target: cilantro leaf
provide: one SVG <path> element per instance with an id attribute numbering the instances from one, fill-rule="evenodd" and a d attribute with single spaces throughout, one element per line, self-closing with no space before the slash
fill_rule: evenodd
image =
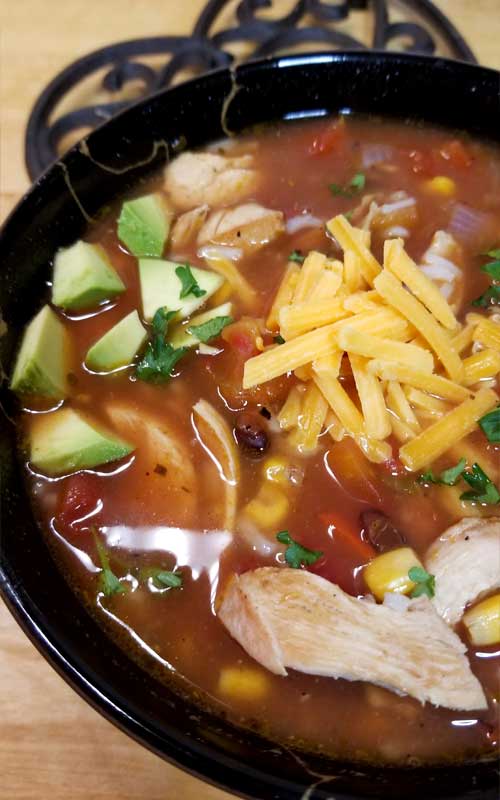
<path id="1" fill-rule="evenodd" d="M 491 285 L 486 291 L 472 302 L 472 306 L 479 307 L 487 307 L 491 305 L 500 304 L 500 285 Z"/>
<path id="2" fill-rule="evenodd" d="M 311 550 L 301 545 L 292 538 L 287 530 L 283 530 L 276 535 L 276 539 L 282 544 L 288 545 L 285 551 L 285 559 L 289 567 L 297 569 L 304 566 L 308 566 L 313 564 L 322 557 L 323 553 L 322 551 Z"/>
<path id="3" fill-rule="evenodd" d="M 355 174 L 351 180 L 346 184 L 342 185 L 335 183 L 331 183 L 328 187 L 332 195 L 346 197 L 350 198 L 364 190 L 366 183 L 366 177 L 364 173 L 360 172 Z"/>
<path id="4" fill-rule="evenodd" d="M 280 345 L 285 343 L 285 339 L 280 335 L 276 335 L 273 339 L 274 343 Z"/>
<path id="5" fill-rule="evenodd" d="M 154 579 L 159 583 L 168 588 L 180 588 L 183 583 L 183 578 L 181 573 L 176 571 L 170 571 L 160 570 L 154 575 Z"/>
<path id="6" fill-rule="evenodd" d="M 196 279 L 192 273 L 190 265 L 186 263 L 187 264 L 178 266 L 175 271 L 182 285 L 179 297 L 181 299 L 191 294 L 198 298 L 206 294 L 206 290 L 201 289 Z"/>
<path id="7" fill-rule="evenodd" d="M 445 470 L 438 476 L 435 476 L 434 472 L 431 470 L 421 474 L 417 480 L 421 483 L 428 483 L 452 486 L 456 484 L 463 472 L 466 466 L 466 459 L 462 458 L 456 465 Z"/>
<path id="8" fill-rule="evenodd" d="M 493 249 L 484 254 L 485 255 L 495 260 L 500 259 L 500 248 L 496 249 Z"/>
<path id="9" fill-rule="evenodd" d="M 412 598 L 416 598 L 420 596 L 425 595 L 431 599 L 435 593 L 435 576 L 430 574 L 422 567 L 418 566 L 414 566 L 409 569 L 408 576 L 411 581 L 416 584 L 410 595 Z"/>
<path id="10" fill-rule="evenodd" d="M 187 348 L 174 348 L 165 341 L 169 321 L 178 312 L 170 311 L 164 307 L 158 309 L 155 313 L 152 323 L 153 336 L 147 345 L 143 355 L 136 368 L 136 376 L 141 380 L 153 383 L 162 383 L 169 380 L 174 367 L 187 351 Z"/>
<path id="11" fill-rule="evenodd" d="M 500 406 L 498 407 L 481 418 L 478 423 L 489 442 L 496 443 L 500 443 Z"/>
<path id="12" fill-rule="evenodd" d="M 232 318 L 228 316 L 217 316 L 210 319 L 203 323 L 202 324 L 188 327 L 188 332 L 194 336 L 200 341 L 205 343 L 218 336 L 225 327 L 233 322 Z"/>
<path id="13" fill-rule="evenodd" d="M 493 282 L 486 291 L 472 302 L 472 306 L 485 308 L 491 305 L 500 304 L 500 285 Z M 485 264 L 481 268 L 482 271 L 489 275 L 492 281 L 500 281 L 500 249 L 494 249 L 485 254 L 493 260 Z"/>
<path id="14" fill-rule="evenodd" d="M 468 483 L 472 490 L 461 494 L 460 499 L 469 502 L 474 502 L 492 505 L 496 504 L 500 502 L 500 493 L 495 485 L 477 463 L 473 463 L 470 471 L 464 471 L 462 474 L 463 479 Z"/>
<path id="15" fill-rule="evenodd" d="M 99 540 L 94 530 L 94 536 L 101 565 L 101 571 L 99 575 L 99 584 L 100 590 L 107 598 L 115 594 L 124 593 L 128 590 L 111 570 L 108 555 L 104 546 Z"/>
<path id="16" fill-rule="evenodd" d="M 500 280 L 500 260 L 494 260 L 482 266 L 481 270 L 486 273 L 494 280 Z"/>
<path id="17" fill-rule="evenodd" d="M 301 264 L 304 262 L 305 258 L 298 250 L 293 250 L 288 257 L 288 261 L 290 261 Z"/>

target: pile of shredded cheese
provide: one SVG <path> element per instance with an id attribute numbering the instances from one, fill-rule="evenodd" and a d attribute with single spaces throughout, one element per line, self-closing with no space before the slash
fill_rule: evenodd
<path id="1" fill-rule="evenodd" d="M 400 238 L 385 241 L 383 267 L 370 251 L 370 233 L 352 226 L 342 214 L 327 222 L 327 229 L 343 250 L 344 261 L 330 259 L 312 250 L 301 265 L 289 262 L 267 320 L 267 327 L 280 334 L 285 343 L 271 346 L 245 363 L 243 386 L 247 389 L 293 371 L 299 380 L 291 390 L 278 418 L 282 429 L 289 431 L 293 442 L 303 453 L 316 449 L 319 435 L 326 430 L 336 442 L 350 435 L 372 462 L 384 462 L 394 455 L 388 439 L 393 436 L 400 442 L 399 458 L 413 472 L 434 461 L 474 429 L 478 420 L 497 405 L 500 399 L 494 388 L 500 368 L 500 324 L 486 316 L 469 313 L 464 324 L 459 323 L 447 300 L 407 254 Z M 351 372 L 355 382 L 357 399 L 346 392 L 341 378 Z"/>

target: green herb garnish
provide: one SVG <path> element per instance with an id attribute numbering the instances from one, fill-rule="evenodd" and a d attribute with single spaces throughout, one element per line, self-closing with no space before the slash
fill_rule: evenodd
<path id="1" fill-rule="evenodd" d="M 298 250 L 293 250 L 288 257 L 288 261 L 296 262 L 297 263 L 301 264 L 304 262 L 305 258 Z"/>
<path id="2" fill-rule="evenodd" d="M 416 598 L 425 595 L 430 598 L 434 597 L 435 591 L 435 576 L 430 574 L 422 567 L 418 566 L 414 566 L 409 569 L 408 576 L 411 581 L 416 584 L 410 595 L 412 598 Z"/>
<path id="3" fill-rule="evenodd" d="M 281 345 L 285 343 L 285 339 L 280 335 L 276 335 L 273 339 L 274 343 Z"/>
<path id="4" fill-rule="evenodd" d="M 323 553 L 322 551 L 311 550 L 294 541 L 287 530 L 283 530 L 276 535 L 277 540 L 282 544 L 288 545 L 284 553 L 287 564 L 291 567 L 297 569 L 303 566 L 307 566 L 313 564 L 322 557 Z"/>
<path id="5" fill-rule="evenodd" d="M 104 545 L 99 540 L 96 532 L 94 531 L 95 542 L 101 565 L 101 571 L 99 575 L 99 581 L 100 591 L 107 597 L 126 592 L 126 588 L 110 568 L 109 557 Z"/>
<path id="6" fill-rule="evenodd" d="M 456 484 L 463 472 L 466 466 L 466 459 L 462 458 L 456 465 L 445 470 L 438 476 L 435 476 L 432 470 L 427 471 L 419 476 L 418 481 L 422 483 L 440 484 L 445 485 L 452 486 Z"/>
<path id="7" fill-rule="evenodd" d="M 206 290 L 201 289 L 196 279 L 192 273 L 190 265 L 186 263 L 187 264 L 178 266 L 175 271 L 181 282 L 182 286 L 179 297 L 181 299 L 186 297 L 187 295 L 192 294 L 198 298 L 206 294 Z"/>
<path id="8" fill-rule="evenodd" d="M 342 185 L 335 183 L 331 183 L 328 187 L 330 191 L 334 196 L 351 197 L 362 192 L 366 184 L 366 177 L 364 173 L 360 172 L 355 174 L 353 178 L 346 185 Z"/>
<path id="9" fill-rule="evenodd" d="M 187 348 L 174 348 L 165 341 L 169 321 L 173 318 L 178 311 L 168 311 L 166 307 L 156 310 L 152 323 L 152 337 L 141 359 L 136 368 L 136 376 L 141 380 L 153 383 L 163 383 L 169 380 L 174 367 L 187 351 Z"/>
<path id="10" fill-rule="evenodd" d="M 494 249 L 489 251 L 485 254 L 492 260 L 481 267 L 482 271 L 489 275 L 493 282 L 486 291 L 472 302 L 472 305 L 476 307 L 488 307 L 491 305 L 500 304 L 500 284 L 493 281 L 500 281 L 500 249 Z"/>
<path id="11" fill-rule="evenodd" d="M 225 327 L 233 322 L 232 318 L 228 316 L 216 316 L 199 325 L 188 327 L 188 332 L 197 338 L 201 342 L 206 343 L 210 340 L 220 335 L 221 332 Z"/>
<path id="12" fill-rule="evenodd" d="M 182 573 L 175 571 L 169 571 L 161 570 L 157 572 L 156 571 L 153 577 L 155 581 L 168 588 L 180 588 L 183 583 Z"/>
<path id="13" fill-rule="evenodd" d="M 463 479 L 468 483 L 472 490 L 461 494 L 460 499 L 469 502 L 474 502 L 492 505 L 496 504 L 500 502 L 500 493 L 495 485 L 477 463 L 474 463 L 469 471 L 464 471 L 462 474 Z"/>
<path id="14" fill-rule="evenodd" d="M 478 423 L 489 442 L 496 443 L 500 443 L 500 406 L 479 419 Z"/>

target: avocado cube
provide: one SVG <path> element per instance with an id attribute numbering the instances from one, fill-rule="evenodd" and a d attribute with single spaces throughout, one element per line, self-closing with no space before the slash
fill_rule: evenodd
<path id="1" fill-rule="evenodd" d="M 57 306 L 70 311 L 77 311 L 92 308 L 105 300 L 109 300 L 124 291 L 126 287 L 111 264 L 105 251 L 102 247 L 79 240 L 69 248 L 60 250 L 56 254 L 55 260 L 52 293 L 52 302 Z"/>
<path id="2" fill-rule="evenodd" d="M 182 284 L 176 273 L 176 269 L 183 264 L 171 261 L 156 259 L 139 259 L 139 273 L 144 319 L 151 321 L 158 308 L 165 307 L 172 311 L 179 311 L 175 319 L 180 320 L 188 317 L 205 303 L 220 287 L 224 281 L 223 277 L 215 272 L 191 266 L 191 271 L 199 286 L 205 292 L 200 298 L 190 294 L 181 299 Z"/>
<path id="3" fill-rule="evenodd" d="M 45 305 L 29 324 L 25 331 L 10 383 L 10 388 L 20 394 L 27 394 L 59 399 L 66 396 L 68 389 L 67 382 L 69 347 L 69 339 L 65 327 L 50 306 Z"/>
<path id="4" fill-rule="evenodd" d="M 175 348 L 188 347 L 193 347 L 200 343 L 200 340 L 193 334 L 189 332 L 189 327 L 200 325 L 216 317 L 231 316 L 232 312 L 232 302 L 227 302 L 191 318 L 187 323 L 176 325 L 168 339 L 169 343 Z"/>
<path id="5" fill-rule="evenodd" d="M 85 361 L 86 366 L 94 372 L 108 372 L 131 364 L 134 358 L 147 339 L 147 333 L 140 320 L 138 313 L 134 310 L 115 325 L 88 349 Z"/>
<path id="6" fill-rule="evenodd" d="M 101 430 L 89 422 L 79 413 L 68 407 L 40 416 L 34 421 L 30 436 L 30 462 L 35 469 L 51 476 L 64 475 L 84 469 L 89 469 L 121 458 L 129 454 L 134 450 L 133 446 L 112 434 Z"/>
<path id="7" fill-rule="evenodd" d="M 120 240 L 132 254 L 138 257 L 161 257 L 167 240 L 173 215 L 162 195 L 155 193 L 124 202 L 121 211 L 118 222 L 118 236 Z"/>

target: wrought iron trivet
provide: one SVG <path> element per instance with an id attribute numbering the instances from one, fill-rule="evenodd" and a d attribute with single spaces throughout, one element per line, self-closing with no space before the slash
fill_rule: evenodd
<path id="1" fill-rule="evenodd" d="M 429 0 L 296 0 L 286 15 L 270 18 L 267 12 L 277 8 L 281 3 L 267 0 L 208 0 L 200 14 L 190 35 L 149 37 L 116 43 L 97 50 L 72 63 L 56 76 L 40 95 L 31 112 L 25 137 L 25 160 L 30 177 L 34 179 L 59 156 L 69 137 L 96 127 L 133 102 L 177 81 L 188 71 L 192 75 L 231 64 L 235 58 L 231 50 L 234 46 L 246 48 L 245 59 L 304 49 L 328 50 L 343 49 L 397 49 L 428 54 L 439 53 L 474 63 L 476 59 L 462 36 L 442 12 Z M 338 27 L 354 11 L 364 11 L 371 16 L 373 31 L 371 43 L 360 41 Z M 96 98 L 91 104 L 76 108 L 58 114 L 57 110 L 63 101 L 90 76 L 97 82 L 92 91 Z M 218 27 L 232 10 L 235 24 Z M 394 12 L 404 12 L 404 20 L 394 19 Z M 140 88 L 131 96 L 127 89 L 138 84 Z"/>

